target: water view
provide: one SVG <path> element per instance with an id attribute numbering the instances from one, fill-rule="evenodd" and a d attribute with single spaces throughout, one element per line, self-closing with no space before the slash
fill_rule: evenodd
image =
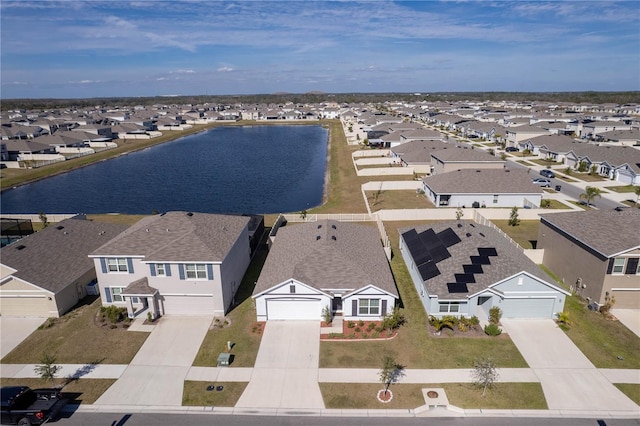
<path id="1" fill-rule="evenodd" d="M 183 210 L 216 213 L 271 213 L 301 211 L 321 204 L 326 163 L 328 131 L 321 126 L 264 126 L 220 127 L 106 161 L 3 192 L 1 209 L 3 213 L 110 213 L 149 214 L 153 211 Z"/>

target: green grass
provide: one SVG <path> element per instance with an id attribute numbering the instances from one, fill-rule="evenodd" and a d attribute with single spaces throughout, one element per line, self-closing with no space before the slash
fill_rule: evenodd
<path id="1" fill-rule="evenodd" d="M 600 182 L 608 180 L 609 179 L 599 175 L 591 175 L 587 173 L 577 173 L 573 175 L 576 178 L 586 182 Z"/>
<path id="2" fill-rule="evenodd" d="M 231 341 L 235 344 L 232 351 L 234 357 L 231 367 L 252 367 L 255 362 L 261 339 L 261 334 L 252 333 L 252 326 L 256 321 L 256 314 L 253 299 L 250 297 L 267 255 L 267 250 L 263 240 L 251 263 L 236 294 L 236 299 L 239 304 L 229 312 L 228 317 L 230 325 L 223 328 L 213 329 L 208 331 L 193 363 L 194 366 L 216 366 L 218 355 L 223 352 L 227 341 Z"/>
<path id="3" fill-rule="evenodd" d="M 395 254 L 391 262 L 391 268 L 400 295 L 402 311 L 406 319 L 406 324 L 401 327 L 397 337 L 387 341 L 361 341 L 355 342 L 321 341 L 320 346 L 320 368 L 379 368 L 385 355 L 391 356 L 400 364 L 408 368 L 471 368 L 474 360 L 483 357 L 492 357 L 500 368 L 525 368 L 527 364 L 511 340 L 506 335 L 495 338 L 485 337 L 479 338 L 467 337 L 433 338 L 428 334 L 427 317 L 403 260 L 399 253 L 398 243 L 399 237 L 398 228 L 415 226 L 426 222 L 406 222 L 385 222 L 385 227 Z"/>
<path id="4" fill-rule="evenodd" d="M 182 406 L 228 407 L 234 407 L 247 386 L 248 382 L 218 382 L 184 381 Z M 219 391 L 213 390 L 208 392 L 207 387 L 211 385 L 218 386 L 223 386 L 223 390 Z"/>
<path id="5" fill-rule="evenodd" d="M 606 189 L 609 190 L 619 193 L 634 193 L 637 187 L 632 185 L 624 185 L 620 186 L 607 186 Z"/>
<path id="6" fill-rule="evenodd" d="M 548 209 L 569 209 L 570 207 L 563 203 L 557 200 L 553 199 L 549 199 L 549 206 L 545 208 Z"/>
<path id="7" fill-rule="evenodd" d="M 425 388 L 443 388 L 451 405 L 466 409 L 548 409 L 540 383 L 495 383 L 492 389 L 488 389 L 484 399 L 480 389 L 469 383 L 423 384 L 392 384 L 390 388 L 394 398 L 388 403 L 380 403 L 376 398 L 378 390 L 384 389 L 383 384 L 373 384 L 355 383 L 351 384 L 339 383 L 320 383 L 320 389 L 322 393 L 326 408 L 337 409 L 413 409 L 427 404 L 421 390 Z"/>
<path id="8" fill-rule="evenodd" d="M 386 209 L 416 209 L 433 208 L 435 207 L 427 198 L 424 194 L 419 194 L 415 191 L 407 190 L 384 190 L 386 191 L 381 191 L 376 200 L 376 195 L 377 191 L 367 191 L 366 193 L 371 210 L 376 211 Z"/>
<path id="9" fill-rule="evenodd" d="M 586 303 L 575 296 L 565 298 L 565 310 L 569 315 L 571 323 L 569 328 L 565 331 L 567 335 L 588 359 L 598 368 L 640 369 L 640 338 L 618 321 L 608 320 L 598 312 L 587 310 Z"/>
<path id="10" fill-rule="evenodd" d="M 65 385 L 62 391 L 64 397 L 69 399 L 69 403 L 74 404 L 93 404 L 115 381 L 115 379 L 80 379 L 71 381 Z M 33 389 L 47 387 L 51 387 L 51 382 L 33 378 L 16 378 L 12 379 L 6 378 L 2 378 L 2 386 L 27 386 Z M 61 385 L 65 381 L 59 378 L 55 385 Z"/>
<path id="11" fill-rule="evenodd" d="M 508 224 L 508 220 L 492 220 L 493 223 L 521 246 L 526 249 L 530 249 L 533 248 L 532 241 L 537 241 L 540 222 L 537 220 L 521 220 L 518 226 L 511 226 Z"/>
<path id="12" fill-rule="evenodd" d="M 640 384 L 634 384 L 614 384 L 617 388 L 627 396 L 638 405 L 640 405 Z"/>
<path id="13" fill-rule="evenodd" d="M 24 364 L 39 363 L 43 354 L 47 353 L 56 356 L 56 363 L 63 364 L 126 364 L 130 362 L 147 338 L 149 333 L 128 331 L 124 329 L 111 329 L 99 327 L 93 322 L 101 305 L 100 299 L 96 298 L 90 305 L 84 305 L 74 309 L 56 321 L 52 327 L 35 331 L 12 351 L 2 359 L 2 364 Z"/>

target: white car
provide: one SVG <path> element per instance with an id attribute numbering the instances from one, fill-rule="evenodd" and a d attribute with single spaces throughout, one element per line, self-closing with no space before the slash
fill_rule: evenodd
<path id="1" fill-rule="evenodd" d="M 549 179 L 541 178 L 534 178 L 531 182 L 542 187 L 551 187 L 551 182 Z"/>

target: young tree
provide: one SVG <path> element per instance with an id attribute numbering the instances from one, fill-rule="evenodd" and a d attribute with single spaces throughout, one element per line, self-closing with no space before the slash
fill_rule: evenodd
<path id="1" fill-rule="evenodd" d="M 53 387 L 57 374 L 62 367 L 60 365 L 56 365 L 56 360 L 55 356 L 44 352 L 40 360 L 40 364 L 36 365 L 34 369 L 35 373 L 39 375 L 43 380 L 49 380 Z"/>
<path id="2" fill-rule="evenodd" d="M 472 376 L 474 385 L 483 388 L 482 397 L 485 397 L 486 389 L 491 388 L 499 376 L 499 375 L 496 369 L 494 361 L 490 358 L 475 360 L 473 367 Z"/>
<path id="3" fill-rule="evenodd" d="M 43 228 L 46 228 L 49 224 L 48 219 L 45 213 L 44 212 L 40 212 L 39 214 L 39 218 L 42 224 L 43 224 Z"/>
<path id="4" fill-rule="evenodd" d="M 382 323 L 383 328 L 387 329 L 388 335 L 391 335 L 392 331 L 400 326 L 404 323 L 405 319 L 403 315 L 398 307 L 394 307 L 392 312 L 384 316 Z"/>
<path id="5" fill-rule="evenodd" d="M 584 193 L 580 194 L 579 198 L 582 200 L 583 198 L 586 202 L 587 206 L 591 205 L 591 201 L 595 199 L 596 197 L 601 198 L 601 192 L 600 188 L 596 187 L 587 186 Z"/>
<path id="6" fill-rule="evenodd" d="M 518 214 L 518 207 L 514 206 L 511 211 L 509 220 L 508 221 L 508 225 L 511 226 L 518 226 L 520 221 Z"/>
<path id="7" fill-rule="evenodd" d="M 383 383 L 385 387 L 384 391 L 386 396 L 389 386 L 393 383 L 397 382 L 405 375 L 404 370 L 404 366 L 398 364 L 393 357 L 389 356 L 385 356 L 383 360 L 383 365 L 379 373 L 379 378 L 382 384 Z"/>
<path id="8" fill-rule="evenodd" d="M 456 210 L 456 220 L 460 221 L 463 216 L 464 216 L 464 212 L 461 207 L 458 207 Z"/>

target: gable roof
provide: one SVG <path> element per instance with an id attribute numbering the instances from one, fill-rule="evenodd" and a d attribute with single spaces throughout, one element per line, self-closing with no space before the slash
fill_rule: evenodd
<path id="1" fill-rule="evenodd" d="M 483 150 L 470 149 L 467 147 L 462 147 L 458 145 L 456 149 L 449 149 L 439 150 L 431 153 L 431 156 L 446 163 L 447 162 L 482 162 L 505 163 L 505 161 Z"/>
<path id="2" fill-rule="evenodd" d="M 67 219 L 52 225 L 2 248 L 0 252 L 0 260 L 2 264 L 17 270 L 12 275 L 55 293 L 66 288 L 95 267 L 93 261 L 87 257 L 95 249 L 116 236 L 128 227 L 125 225 L 97 222 L 79 219 Z"/>
<path id="3" fill-rule="evenodd" d="M 538 186 L 532 183 L 531 176 L 525 170 L 513 169 L 515 170 L 491 169 L 460 169 L 462 170 L 453 171 L 425 177 L 422 179 L 425 185 L 437 194 L 542 194 L 542 189 Z"/>
<path id="4" fill-rule="evenodd" d="M 550 284 L 554 283 L 553 279 L 544 272 L 520 250 L 515 247 L 494 229 L 471 221 L 448 221 L 435 224 L 422 225 L 414 228 L 400 228 L 399 233 L 406 242 L 412 238 L 407 233 L 413 231 L 418 234 L 425 232 L 435 235 L 449 235 L 439 239 L 447 244 L 446 255 L 433 258 L 437 272 L 430 273 L 433 277 L 426 279 L 423 283 L 429 295 L 437 295 L 440 299 L 455 300 L 462 300 L 494 284 L 519 273 L 525 272 Z M 449 284 L 453 284 L 467 280 L 467 292 L 450 292 Z M 485 260 L 473 266 L 480 272 L 470 273 L 471 265 L 481 257 Z M 409 253 L 418 267 L 423 263 L 409 249 Z"/>
<path id="5" fill-rule="evenodd" d="M 182 261 L 201 262 L 222 262 L 242 232 L 248 225 L 250 218 L 243 216 L 185 212 L 181 211 L 176 211 L 146 217 L 90 254 L 92 257 L 113 256 L 137 256 L 144 257 L 146 262 L 178 262 Z"/>
<path id="6" fill-rule="evenodd" d="M 398 297 L 396 286 L 376 228 L 370 226 L 327 220 L 286 226 L 279 229 L 252 295 L 256 296 L 285 281 L 293 278 L 319 290 L 328 289 L 346 289 L 355 290 L 370 284 Z"/>
<path id="7" fill-rule="evenodd" d="M 588 210 L 590 211 L 566 212 L 540 215 L 542 223 L 562 232 L 591 248 L 606 257 L 612 257 L 618 254 L 640 247 L 640 214 L 633 212 L 624 211 L 620 212 L 600 210 Z"/>

